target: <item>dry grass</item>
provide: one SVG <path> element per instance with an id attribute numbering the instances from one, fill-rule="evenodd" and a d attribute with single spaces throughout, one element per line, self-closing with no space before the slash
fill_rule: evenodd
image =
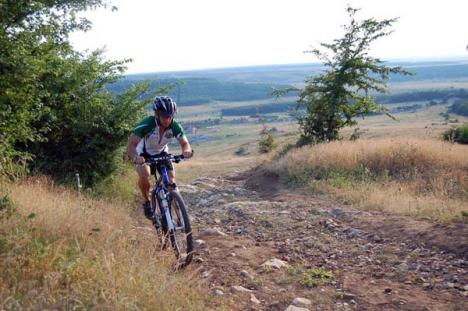
<path id="1" fill-rule="evenodd" d="M 276 162 L 270 164 L 269 169 L 293 181 L 303 184 L 309 184 L 316 190 L 332 194 L 365 208 L 376 209 L 434 219 L 438 221 L 447 221 L 463 218 L 462 213 L 468 211 L 468 147 L 432 140 L 410 139 L 377 139 L 375 140 L 362 140 L 354 142 L 335 142 L 306 147 L 292 151 Z"/>
<path id="2" fill-rule="evenodd" d="M 135 310 L 140 309 L 163 310 L 204 310 L 207 302 L 207 295 L 197 286 L 195 274 L 189 270 L 178 272 L 172 271 L 173 253 L 159 251 L 155 245 L 154 232 L 148 227 L 140 226 L 132 215 L 132 210 L 128 205 L 79 197 L 75 192 L 51 185 L 49 181 L 42 179 L 6 185 L 17 209 L 9 219 L 0 219 L 0 309 L 77 309 Z"/>

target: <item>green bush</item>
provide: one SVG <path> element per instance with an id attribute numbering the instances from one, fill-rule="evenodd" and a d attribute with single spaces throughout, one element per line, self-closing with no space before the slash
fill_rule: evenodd
<path id="1" fill-rule="evenodd" d="M 443 139 L 447 141 L 456 142 L 462 144 L 468 144 L 468 123 L 466 123 L 462 125 L 457 127 L 453 127 L 449 129 L 442 134 Z"/>
<path id="2" fill-rule="evenodd" d="M 234 153 L 235 155 L 240 156 L 244 156 L 249 154 L 247 147 L 243 145 L 241 145 Z"/>
<path id="3" fill-rule="evenodd" d="M 0 220 L 7 219 L 12 216 L 13 213 L 15 212 L 16 208 L 14 204 L 9 195 L 10 194 L 3 194 L 5 195 L 0 195 Z"/>
<path id="4" fill-rule="evenodd" d="M 32 124 L 37 130 L 47 128 L 46 132 L 42 134 L 45 139 L 31 142 L 27 145 L 18 146 L 20 150 L 24 150 L 33 154 L 34 158 L 31 164 L 31 168 L 56 177 L 62 181 L 67 181 L 79 173 L 84 186 L 92 186 L 102 179 L 106 177 L 117 168 L 117 160 L 120 156 L 119 149 L 126 140 L 134 124 L 141 115 L 145 102 L 137 99 L 146 89 L 146 85 L 135 86 L 118 96 L 114 96 L 104 88 L 118 78 L 122 70 L 122 62 L 104 62 L 98 51 L 87 57 L 76 56 L 72 59 L 65 60 L 61 59 L 56 60 L 59 65 L 56 74 L 58 78 L 47 83 L 47 89 L 62 89 L 60 93 L 54 94 L 54 98 L 45 100 L 45 108 L 38 119 Z"/>
<path id="5" fill-rule="evenodd" d="M 27 162 L 30 169 L 66 180 L 79 173 L 85 186 L 92 186 L 113 172 L 117 165 L 118 150 L 124 143 L 133 125 L 141 115 L 148 84 L 129 85 L 128 89 L 117 95 L 110 94 L 107 87 L 121 78 L 127 61 L 105 61 L 100 50 L 85 54 L 75 52 L 68 39 L 71 32 L 90 29 L 90 21 L 77 18 L 77 12 L 106 5 L 107 1 L 99 0 L 77 0 L 43 1 L 2 1 L 0 15 L 0 175 L 15 176 Z"/>
<path id="6" fill-rule="evenodd" d="M 275 138 L 265 125 L 264 124 L 263 128 L 260 133 L 260 138 L 258 142 L 258 151 L 261 153 L 267 153 L 271 151 L 276 148 L 277 144 Z"/>

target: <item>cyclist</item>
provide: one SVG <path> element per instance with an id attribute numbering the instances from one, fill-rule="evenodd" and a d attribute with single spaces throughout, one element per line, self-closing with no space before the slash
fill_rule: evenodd
<path id="1" fill-rule="evenodd" d="M 128 140 L 127 151 L 129 158 L 133 160 L 138 177 L 138 185 L 144 200 L 143 206 L 146 217 L 152 218 L 151 209 L 149 198 L 150 182 L 151 171 L 149 165 L 145 163 L 145 157 L 157 155 L 165 155 L 168 151 L 168 143 L 175 137 L 181 146 L 183 157 L 187 159 L 191 157 L 193 153 L 190 145 L 179 123 L 174 120 L 177 108 L 174 100 L 167 96 L 158 96 L 154 98 L 152 105 L 154 112 L 154 116 L 148 116 L 143 119 L 134 127 L 133 131 Z M 169 160 L 157 165 L 157 170 L 161 175 L 161 164 L 165 165 L 168 173 L 170 190 L 176 190 L 175 175 L 171 160 Z"/>

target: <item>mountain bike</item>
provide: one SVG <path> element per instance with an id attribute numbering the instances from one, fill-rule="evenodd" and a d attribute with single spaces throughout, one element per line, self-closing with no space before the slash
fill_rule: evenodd
<path id="1" fill-rule="evenodd" d="M 163 249 L 167 248 L 169 240 L 181 267 L 189 264 L 192 260 L 193 244 L 191 225 L 186 206 L 182 197 L 178 191 L 174 190 L 169 190 L 169 180 L 166 167 L 163 163 L 168 160 L 177 163 L 184 159 L 183 155 L 176 155 L 166 154 L 164 155 L 146 157 L 145 161 L 151 168 L 151 172 L 156 181 L 154 188 L 151 193 L 151 203 L 152 215 L 151 219 L 158 235 Z M 156 165 L 161 162 L 161 172 L 158 177 Z"/>

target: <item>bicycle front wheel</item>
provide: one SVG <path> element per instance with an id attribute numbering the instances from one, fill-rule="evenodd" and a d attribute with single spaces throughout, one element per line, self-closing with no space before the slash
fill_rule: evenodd
<path id="1" fill-rule="evenodd" d="M 182 265 L 186 265 L 191 262 L 193 254 L 193 242 L 191 225 L 186 206 L 181 196 L 178 192 L 173 191 L 168 194 L 169 199 L 168 201 L 170 213 L 174 227 L 174 229 L 169 231 L 169 235 L 172 246 L 176 255 L 181 261 Z"/>
<path id="2" fill-rule="evenodd" d="M 152 222 L 157 234 L 159 244 L 160 244 L 161 249 L 166 249 L 168 242 L 168 230 L 167 223 L 162 215 L 161 209 L 159 208 L 160 204 L 160 201 L 158 200 L 156 192 L 153 191 L 152 195 L 151 196 L 151 203 L 153 214 Z"/>

